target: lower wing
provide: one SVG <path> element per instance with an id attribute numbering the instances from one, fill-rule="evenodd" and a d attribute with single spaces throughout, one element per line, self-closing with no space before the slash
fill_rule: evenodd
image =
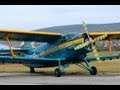
<path id="1" fill-rule="evenodd" d="M 104 61 L 106 59 L 111 59 L 109 60 L 114 59 L 119 59 L 120 58 L 120 54 L 110 54 L 108 55 L 100 55 L 99 58 Z M 86 59 L 88 62 L 96 60 L 96 57 L 92 56 L 88 57 L 86 57 Z"/>
<path id="2" fill-rule="evenodd" d="M 14 56 L 16 57 L 8 56 L 0 56 L 0 62 L 3 63 L 16 63 L 29 64 L 35 64 L 44 63 L 48 64 L 49 62 L 53 63 L 51 62 L 58 62 L 60 60 L 66 60 L 63 58 L 42 58 L 28 57 L 24 57 Z"/>

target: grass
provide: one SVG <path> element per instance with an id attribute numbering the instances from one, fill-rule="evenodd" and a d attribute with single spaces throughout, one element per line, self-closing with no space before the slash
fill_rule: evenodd
<path id="1" fill-rule="evenodd" d="M 116 60 L 117 59 L 115 59 L 111 60 L 101 61 L 101 63 L 96 62 L 98 61 L 90 62 L 91 67 L 92 66 L 96 66 L 98 71 L 98 75 L 99 74 L 103 73 L 101 74 L 114 73 L 120 73 L 120 59 Z M 9 72 L 13 73 L 11 72 L 24 73 L 29 73 L 29 68 L 21 64 L 1 64 L 0 67 L 0 72 Z M 89 72 L 83 69 L 78 67 L 79 66 L 74 65 L 70 65 L 70 67 L 65 69 L 65 74 L 84 74 L 82 75 L 86 74 L 89 74 Z M 36 72 L 47 74 L 45 73 L 51 73 L 51 75 L 54 71 L 55 67 L 50 68 L 52 67 L 48 68 L 38 68 L 34 69 L 36 70 Z M 107 52 L 99 52 L 99 55 L 103 55 L 109 53 Z M 115 51 L 117 52 L 113 52 L 116 53 L 120 53 L 119 51 Z M 91 53 L 87 54 L 90 55 L 94 55 Z"/>

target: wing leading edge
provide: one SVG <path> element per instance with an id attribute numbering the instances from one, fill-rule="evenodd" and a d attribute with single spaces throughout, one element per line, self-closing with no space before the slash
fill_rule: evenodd
<path id="1" fill-rule="evenodd" d="M 58 39 L 61 37 L 61 34 L 59 33 L 43 32 L 31 31 L 26 30 L 28 31 L 24 30 L 25 31 L 21 30 L 12 30 L 0 29 L 0 40 L 4 40 L 4 39 L 9 33 L 9 39 L 13 41 L 29 41 L 44 42 L 48 42 L 49 43 Z"/>

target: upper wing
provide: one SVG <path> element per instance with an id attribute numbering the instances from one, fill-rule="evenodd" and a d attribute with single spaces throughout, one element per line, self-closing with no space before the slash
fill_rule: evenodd
<path id="1" fill-rule="evenodd" d="M 112 54 L 108 55 L 102 55 L 98 57 L 102 60 L 109 59 L 117 58 L 116 59 L 120 58 L 120 54 Z M 95 58 L 97 57 L 91 56 L 90 57 L 86 57 L 86 60 L 89 62 L 97 59 Z"/>
<path id="2" fill-rule="evenodd" d="M 120 32 L 90 32 L 89 34 L 94 37 L 96 38 L 97 37 L 101 35 L 106 34 L 108 35 L 108 38 L 112 36 L 112 39 L 120 39 Z M 107 38 L 106 37 L 106 39 L 107 39 Z"/>
<path id="3" fill-rule="evenodd" d="M 0 29 L 0 40 L 4 40 L 7 35 L 9 34 L 9 38 L 10 40 L 19 41 L 29 41 L 44 42 L 48 42 L 49 43 L 58 39 L 62 36 L 60 35 L 62 34 L 58 33 L 44 32 L 30 31 L 23 30 L 25 31 L 21 30 L 12 30 Z"/>

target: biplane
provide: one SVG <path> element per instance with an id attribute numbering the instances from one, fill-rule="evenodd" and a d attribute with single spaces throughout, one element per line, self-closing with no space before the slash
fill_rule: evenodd
<path id="1" fill-rule="evenodd" d="M 89 62 L 93 61 L 94 60 L 98 60 L 99 62 L 102 60 L 114 58 L 120 59 L 120 54 L 111 54 L 112 52 L 112 44 L 111 46 L 112 39 L 115 39 L 120 38 L 120 32 L 93 32 L 89 33 L 86 26 L 85 22 L 83 20 L 83 23 L 84 33 L 76 33 L 76 32 L 61 34 L 62 33 L 44 32 L 31 31 L 13 30 L 0 29 L 0 40 L 5 40 L 7 43 L 9 47 L 9 49 L 0 50 L 0 53 L 4 53 L 5 54 L 0 54 L 0 63 L 19 63 L 29 67 L 30 68 L 30 72 L 35 72 L 34 68 L 53 67 L 57 66 L 56 67 L 54 71 L 54 75 L 57 77 L 60 77 L 65 68 L 69 67 L 70 64 L 74 64 L 79 66 L 89 71 L 91 75 L 96 75 L 97 73 L 97 68 L 94 66 L 90 66 Z M 96 47 L 96 42 L 102 40 L 109 40 L 110 48 L 109 47 L 110 53 L 109 55 L 103 55 L 99 56 Z M 12 48 L 12 45 L 10 41 L 22 41 L 23 43 L 23 45 L 19 48 Z M 38 47 L 34 48 L 32 46 L 31 42 L 43 42 Z M 89 56 L 89 58 L 86 54 L 90 52 L 93 52 L 94 54 L 93 56 Z"/>

